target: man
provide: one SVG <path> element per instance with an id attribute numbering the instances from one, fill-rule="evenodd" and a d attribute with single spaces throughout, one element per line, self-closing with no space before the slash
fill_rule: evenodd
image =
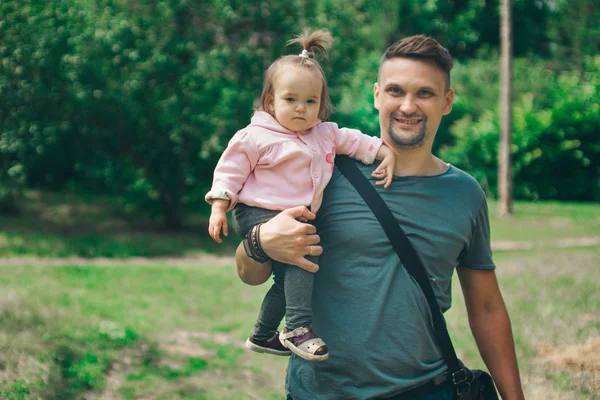
<path id="1" fill-rule="evenodd" d="M 313 363 L 291 357 L 286 386 L 290 398 L 297 400 L 316 399 L 357 399 L 402 398 L 402 393 L 417 388 L 426 389 L 428 399 L 453 399 L 453 391 L 446 386 L 436 389 L 445 375 L 447 367 L 434 337 L 430 310 L 419 286 L 408 274 L 375 217 L 343 175 L 336 171 L 325 193 L 316 227 L 299 222 L 298 218 L 315 219 L 314 215 L 303 207 L 286 210 L 261 227 L 259 240 L 263 249 L 270 258 L 298 266 L 316 273 L 313 295 L 313 326 L 329 346 L 330 356 L 327 361 Z M 381 138 L 396 154 L 396 175 L 389 189 L 377 188 L 422 259 L 441 309 L 445 312 L 451 305 L 451 278 L 456 268 L 465 299 L 470 326 L 483 359 L 495 380 L 503 399 L 523 399 L 509 318 L 498 285 L 491 256 L 487 207 L 483 191 L 472 177 L 434 156 L 430 150 L 442 117 L 451 111 L 454 92 L 450 87 L 451 55 L 432 38 L 419 35 L 406 38 L 390 46 L 384 54 L 374 89 L 375 107 L 379 112 Z M 264 283 L 271 275 L 270 262 L 261 264 L 249 258 L 241 246 L 236 253 L 239 277 L 245 282 L 254 285 Z M 305 259 L 306 254 L 321 255 L 318 266 Z M 363 174 L 374 182 L 370 175 L 373 167 L 358 165 Z"/>

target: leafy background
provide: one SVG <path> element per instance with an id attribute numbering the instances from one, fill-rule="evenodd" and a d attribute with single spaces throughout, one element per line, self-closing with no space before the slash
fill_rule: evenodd
<path id="1" fill-rule="evenodd" d="M 326 0 L 299 0 L 261 2 L 210 0 L 136 1 L 114 0 L 43 2 L 32 0 L 4 0 L 0 6 L 0 211 L 18 214 L 20 197 L 26 188 L 112 195 L 118 197 L 123 213 L 134 213 L 176 229 L 184 226 L 190 215 L 207 211 L 203 196 L 210 184 L 215 163 L 231 136 L 248 122 L 260 92 L 264 70 L 279 55 L 300 51 L 284 44 L 306 26 L 328 28 L 336 39 L 329 61 L 324 62 L 330 82 L 332 98 L 338 109 L 332 120 L 377 136 L 377 117 L 372 105 L 372 89 L 381 52 L 387 45 L 404 36 L 419 33 L 433 35 L 454 54 L 453 86 L 457 93 L 454 109 L 441 126 L 435 150 L 442 158 L 474 174 L 491 197 L 496 193 L 499 77 L 499 0 L 443 0 L 382 2 Z M 597 0 L 570 2 L 563 0 L 514 0 L 513 155 L 515 195 L 518 199 L 545 199 L 593 201 L 600 200 L 600 107 L 599 8 Z"/>

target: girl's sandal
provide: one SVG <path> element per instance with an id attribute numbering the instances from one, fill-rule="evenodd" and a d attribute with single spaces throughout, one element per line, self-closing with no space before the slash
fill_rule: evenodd
<path id="1" fill-rule="evenodd" d="M 328 348 L 324 341 L 315 334 L 310 326 L 298 328 L 288 332 L 286 328 L 279 336 L 281 343 L 295 354 L 306 360 L 313 361 L 323 361 L 327 359 L 329 355 Z"/>
<path id="2" fill-rule="evenodd" d="M 283 346 L 278 337 L 279 333 L 280 332 L 276 332 L 272 337 L 266 340 L 261 340 L 255 339 L 252 335 L 248 338 L 245 345 L 249 350 L 260 353 L 266 353 L 279 356 L 289 356 L 291 353 L 291 351 Z"/>

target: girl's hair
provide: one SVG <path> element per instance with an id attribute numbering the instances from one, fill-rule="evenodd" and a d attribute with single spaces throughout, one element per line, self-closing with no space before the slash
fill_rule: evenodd
<path id="1" fill-rule="evenodd" d="M 279 58 L 269 66 L 265 74 L 259 110 L 268 112 L 272 115 L 274 111 L 268 106 L 273 95 L 274 85 L 274 81 L 281 68 L 288 65 L 299 66 L 311 70 L 319 75 L 322 81 L 322 88 L 318 118 L 323 121 L 335 111 L 329 96 L 327 81 L 325 74 L 316 56 L 315 50 L 317 50 L 324 59 L 328 57 L 327 49 L 333 42 L 332 36 L 328 31 L 304 29 L 302 33 L 295 38 L 288 41 L 286 45 L 298 43 L 302 47 L 303 53 L 300 55 L 287 55 Z"/>

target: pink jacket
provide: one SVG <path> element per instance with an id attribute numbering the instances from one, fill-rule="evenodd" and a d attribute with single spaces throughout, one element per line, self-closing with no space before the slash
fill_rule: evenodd
<path id="1" fill-rule="evenodd" d="M 321 204 L 324 190 L 332 175 L 335 154 L 345 154 L 368 164 L 372 163 L 382 143 L 379 138 L 368 136 L 357 130 L 338 127 L 334 122 L 320 122 L 308 131 L 298 134 L 288 130 L 280 125 L 275 118 L 266 112 L 258 111 L 252 117 L 250 125 L 239 131 L 233 136 L 215 168 L 212 188 L 204 198 L 211 204 L 213 199 L 230 199 L 229 210 L 239 201 L 247 205 L 274 210 L 281 210 L 300 205 L 310 206 L 312 212 L 317 212 Z"/>

